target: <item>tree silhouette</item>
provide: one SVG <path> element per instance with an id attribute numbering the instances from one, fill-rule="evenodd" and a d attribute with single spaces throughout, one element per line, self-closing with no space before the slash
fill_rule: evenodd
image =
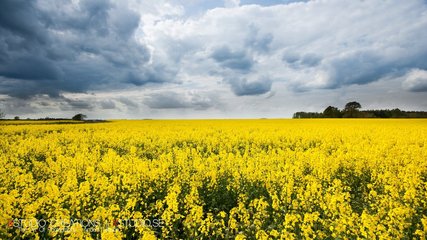
<path id="1" fill-rule="evenodd" d="M 339 110 L 338 108 L 332 106 L 328 106 L 323 112 L 298 112 L 294 113 L 293 118 L 427 118 L 427 111 L 407 111 L 401 110 L 397 108 L 393 109 L 365 110 L 358 110 L 362 107 L 360 103 L 353 101 L 346 104 L 343 110 Z"/>
<path id="2" fill-rule="evenodd" d="M 339 109 L 335 107 L 331 106 L 328 106 L 323 112 L 323 116 L 326 118 L 339 118 L 341 117 L 341 113 Z"/>
<path id="3" fill-rule="evenodd" d="M 349 102 L 345 105 L 344 112 L 344 117 L 354 118 L 359 116 L 359 109 L 361 108 L 361 104 L 357 102 L 353 101 L 354 102 Z"/>
<path id="4" fill-rule="evenodd" d="M 72 117 L 72 121 L 73 120 L 83 121 L 86 117 L 87 119 L 87 116 L 83 114 L 79 113 L 80 114 L 76 114 L 76 115 Z"/>
<path id="5" fill-rule="evenodd" d="M 357 102 L 353 101 L 354 102 L 350 102 L 345 105 L 345 109 L 343 110 L 348 111 L 353 110 L 357 110 L 361 108 L 361 104 Z"/>
<path id="6" fill-rule="evenodd" d="M 3 119 L 5 117 L 5 113 L 0 109 L 0 119 Z"/>

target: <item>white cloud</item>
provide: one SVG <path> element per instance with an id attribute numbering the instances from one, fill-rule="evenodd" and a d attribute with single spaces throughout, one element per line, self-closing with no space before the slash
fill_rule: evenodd
<path id="1" fill-rule="evenodd" d="M 352 1 L 330 0 L 265 7 L 257 5 L 248 5 L 235 8 L 218 8 L 207 11 L 201 18 L 181 19 L 166 19 L 144 27 L 144 34 L 149 45 L 153 47 L 159 59 L 174 60 L 181 72 L 191 75 L 193 70 L 198 76 L 202 72 L 222 75 L 226 78 L 234 77 L 239 78 L 262 74 L 271 76 L 274 81 L 286 81 L 287 85 L 292 89 L 338 88 L 344 85 L 355 84 L 364 84 L 375 81 L 397 70 L 406 68 L 414 65 L 427 68 L 426 58 L 427 43 L 418 39 L 427 39 L 427 23 L 426 6 L 423 1 L 384 1 L 380 0 L 366 1 Z M 212 58 L 212 52 L 219 49 L 228 49 L 229 54 L 219 62 Z M 250 71 L 242 74 L 241 67 L 251 67 Z"/>

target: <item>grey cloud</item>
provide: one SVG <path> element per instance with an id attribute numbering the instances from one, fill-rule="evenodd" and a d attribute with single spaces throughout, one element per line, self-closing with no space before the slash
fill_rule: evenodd
<path id="1" fill-rule="evenodd" d="M 249 30 L 247 36 L 245 40 L 245 45 L 249 48 L 257 52 L 261 52 L 264 53 L 269 51 L 270 49 L 270 45 L 274 38 L 274 36 L 270 33 L 265 34 L 261 34 L 259 28 L 252 24 L 249 26 Z"/>
<path id="2" fill-rule="evenodd" d="M 426 18 L 427 6 L 424 0 L 405 1 L 393 0 L 350 1 L 333 0 L 284 5 L 277 5 L 278 1 L 241 0 L 241 5 L 256 3 L 257 5 L 213 9 L 204 13 L 197 10 L 197 16 L 180 16 L 181 11 L 187 13 L 189 9 L 175 9 L 176 4 L 169 1 L 154 1 L 156 6 L 149 10 L 151 2 L 128 1 L 10 0 L 2 0 L 0 4 L 0 94 L 29 100 L 37 95 L 46 95 L 55 101 L 67 93 L 96 92 L 121 88 L 150 89 L 154 83 L 181 83 L 174 86 L 178 95 L 162 93 L 145 97 L 144 102 L 154 108 L 204 109 L 216 107 L 217 101 L 213 97 L 202 94 L 191 94 L 183 89 L 204 90 L 209 87 L 230 95 L 241 96 L 265 94 L 262 99 L 268 98 L 269 93 L 278 92 L 270 101 L 283 97 L 284 90 L 296 91 L 334 91 L 384 81 L 406 75 L 396 87 L 412 96 L 426 90 L 424 78 L 405 74 L 410 69 L 427 69 L 427 43 Z M 141 106 L 141 100 L 124 96 L 121 100 L 115 96 L 112 101 L 119 110 L 125 107 L 131 110 Z M 213 7 L 217 7 L 223 4 L 197 0 L 192 3 L 180 0 L 183 7 L 199 2 Z M 83 103 L 62 101 L 64 105 L 88 107 Z M 249 100 L 230 97 L 230 105 Z M 112 106 L 106 103 L 95 102 L 95 107 Z M 232 90 L 225 93 L 224 86 Z M 279 1 L 286 4 L 294 1 Z M 330 16 L 334 16 L 335 21 L 330 21 Z M 162 89 L 168 89 L 166 84 Z"/>
<path id="3" fill-rule="evenodd" d="M 92 102 L 88 101 L 89 100 L 72 99 L 64 97 L 62 97 L 59 99 L 64 101 L 61 104 L 61 109 L 64 110 L 75 110 L 73 109 L 79 110 L 83 109 L 86 110 L 90 110 L 94 108 L 95 107 Z"/>
<path id="4" fill-rule="evenodd" d="M 286 4 L 298 2 L 306 2 L 310 0 L 262 0 L 264 1 L 258 0 L 240 0 L 240 4 L 242 5 L 246 5 L 255 4 L 265 6 L 270 6 L 278 4 Z"/>
<path id="5" fill-rule="evenodd" d="M 386 76 L 395 75 L 412 67 L 419 67 L 423 68 L 426 67 L 426 58 L 422 53 L 412 53 L 410 57 L 407 57 L 403 55 L 389 55 L 386 51 L 379 49 L 375 49 L 373 50 L 369 50 L 355 51 L 341 55 L 341 56 L 323 60 L 324 64 L 322 66 L 329 74 L 329 85 L 332 87 L 339 87 L 344 85 L 357 84 L 365 84 L 376 81 Z"/>
<path id="6" fill-rule="evenodd" d="M 330 80 L 332 85 L 336 86 L 352 84 L 364 84 L 378 80 L 380 78 L 391 70 L 389 63 L 380 56 L 379 53 L 373 52 L 364 52 L 357 52 L 346 55 L 332 60 L 329 64 L 331 76 Z"/>
<path id="7" fill-rule="evenodd" d="M 61 30 L 65 29 L 69 31 L 84 32 L 88 34 L 95 34 L 99 36 L 105 36 L 110 33 L 108 27 L 109 11 L 113 8 L 113 4 L 108 0 L 105 1 L 101 0 L 85 0 L 79 1 L 78 6 L 74 6 L 72 2 L 65 0 L 56 0 L 58 1 L 48 3 L 43 12 L 36 8 L 35 12 L 43 14 L 43 20 L 47 22 L 49 27 L 54 29 Z"/>
<path id="8" fill-rule="evenodd" d="M 111 100 L 103 100 L 105 101 L 101 101 L 100 104 L 101 108 L 104 109 L 114 109 L 116 108 L 116 104 Z"/>
<path id="9" fill-rule="evenodd" d="M 287 52 L 282 56 L 282 60 L 290 66 L 291 68 L 298 69 L 310 67 L 315 67 L 319 65 L 322 60 L 322 57 L 312 53 L 299 54 L 294 52 Z"/>
<path id="10" fill-rule="evenodd" d="M 31 80 L 53 80 L 59 78 L 60 72 L 58 68 L 54 64 L 54 63 L 46 59 L 35 56 L 36 57 L 28 56 L 23 57 L 15 59 L 8 63 L 4 65 L 0 66 L 0 75 L 10 78 L 22 79 Z"/>
<path id="11" fill-rule="evenodd" d="M 0 77 L 0 94 L 3 94 L 18 98 L 27 99 L 27 100 L 33 96 L 41 94 L 46 94 L 52 97 L 59 97 L 60 95 L 56 88 L 58 83 L 54 81 L 45 80 L 27 81 L 29 80 L 12 79 L 4 78 Z"/>
<path id="12" fill-rule="evenodd" d="M 44 107 L 47 107 L 52 105 L 52 103 L 48 101 L 43 101 L 39 102 L 40 105 Z"/>
<path id="13" fill-rule="evenodd" d="M 413 92 L 427 92 L 427 70 L 421 69 L 412 69 L 406 73 L 402 78 L 403 79 L 402 86 L 404 89 Z"/>
<path id="14" fill-rule="evenodd" d="M 156 43 L 161 50 L 165 51 L 167 55 L 167 59 L 163 60 L 170 61 L 175 65 L 179 65 L 182 59 L 186 57 L 186 55 L 193 54 L 198 50 L 198 45 L 200 44 L 200 40 L 196 38 L 192 39 L 169 39 L 165 41 L 162 43 Z"/>
<path id="15" fill-rule="evenodd" d="M 252 68 L 253 64 L 253 60 L 243 51 L 232 51 L 229 47 L 225 46 L 215 49 L 211 55 L 212 58 L 219 63 L 223 67 L 229 68 L 230 69 L 244 71 L 248 71 Z"/>
<path id="16" fill-rule="evenodd" d="M 366 84 L 377 81 L 385 77 L 399 73 L 409 68 L 427 68 L 427 46 L 424 41 L 419 40 L 426 37 L 426 31 L 421 30 L 426 27 L 425 14 L 427 10 L 425 2 L 419 1 L 402 2 L 394 1 L 383 5 L 381 1 L 370 1 L 368 11 L 366 2 L 350 1 L 352 7 L 362 9 L 358 15 L 351 11 L 337 1 L 312 2 L 305 4 L 300 4 L 282 8 L 284 17 L 283 21 L 291 24 L 277 24 L 277 30 L 268 29 L 263 31 L 272 31 L 274 38 L 274 43 L 270 44 L 272 49 L 284 51 L 282 58 L 284 64 L 282 72 L 283 79 L 290 79 L 291 88 L 298 90 L 302 89 L 309 90 L 317 88 L 338 88 L 354 84 Z M 327 17 L 333 14 L 333 10 L 339 6 L 342 11 L 336 18 L 341 20 L 327 25 L 319 24 L 314 16 Z M 390 7 L 397 10 L 392 12 L 386 12 Z M 273 16 L 279 11 L 270 11 Z M 259 15 L 267 13 L 260 10 Z M 271 61 L 274 65 L 274 58 L 270 58 Z M 273 20 L 269 17 L 267 23 Z M 280 75 L 280 69 L 275 72 Z M 321 78 L 316 75 L 323 75 Z M 375 17 L 381 15 L 381 18 Z"/>
<path id="17" fill-rule="evenodd" d="M 134 101 L 126 97 L 121 97 L 117 99 L 120 103 L 124 104 L 126 107 L 131 108 L 137 108 L 139 107 L 138 103 L 137 103 Z"/>
<path id="18" fill-rule="evenodd" d="M 103 37 L 109 35 L 109 28 L 107 24 L 108 19 L 109 15 L 109 9 L 111 8 L 111 4 L 109 0 L 105 1 L 101 0 L 81 0 L 80 5 L 81 9 L 84 9 L 87 13 L 85 21 L 85 25 L 83 25 L 84 28 L 88 28 L 93 31 L 99 36 Z"/>
<path id="19" fill-rule="evenodd" d="M 2 111 L 6 112 L 6 117 L 11 119 L 14 115 L 18 115 L 24 113 L 37 113 L 37 109 L 32 106 L 31 107 L 31 103 L 23 99 L 0 99 L 0 104 Z"/>
<path id="20" fill-rule="evenodd" d="M 300 60 L 300 56 L 297 54 L 293 52 L 287 52 L 283 55 L 282 60 L 285 62 L 289 64 L 293 64 L 299 61 Z"/>
<path id="21" fill-rule="evenodd" d="M 303 56 L 301 60 L 301 65 L 307 66 L 309 67 L 313 67 L 318 66 L 322 59 L 321 57 L 314 54 L 309 54 L 311 53 L 303 55 Z"/>
<path id="22" fill-rule="evenodd" d="M 176 69 L 171 67 L 169 68 L 163 65 L 157 65 L 143 71 L 139 71 L 135 70 L 130 71 L 125 78 L 124 82 L 127 83 L 132 84 L 136 86 L 141 86 L 148 83 L 152 83 L 173 82 L 177 82 L 174 78 L 174 77 L 177 73 Z"/>
<path id="23" fill-rule="evenodd" d="M 121 36 L 128 38 L 132 36 L 135 30 L 138 26 L 140 21 L 140 16 L 135 12 L 129 9 L 128 9 L 118 8 L 120 9 L 116 9 L 116 13 L 112 15 L 111 19 L 114 27 L 115 32 L 116 32 Z"/>
<path id="24" fill-rule="evenodd" d="M 166 92 L 168 93 L 163 93 L 151 94 L 144 102 L 145 104 L 151 108 L 158 109 L 165 109 L 182 108 L 186 108 L 190 107 L 190 106 L 189 102 L 185 101 L 179 94 L 172 92 Z"/>
<path id="25" fill-rule="evenodd" d="M 231 70 L 239 70 L 234 72 L 226 71 L 211 71 L 214 75 L 218 74 L 223 77 L 228 84 L 230 84 L 232 92 L 237 96 L 254 95 L 260 95 L 268 92 L 271 90 L 272 82 L 270 78 L 263 77 L 253 81 L 248 81 L 248 78 L 252 78 L 255 73 L 252 69 L 255 63 L 249 53 L 244 51 L 232 50 L 228 46 L 224 46 L 215 49 L 211 55 L 213 59 L 220 63 L 221 66 Z M 252 25 L 250 25 L 250 36 L 255 36 L 255 38 L 245 40 L 249 51 L 259 52 L 268 51 L 268 46 L 270 42 L 269 39 L 265 45 L 256 45 L 260 43 L 256 41 L 256 36 L 258 35 L 258 30 Z M 231 74 L 234 77 L 230 77 Z"/>
<path id="26" fill-rule="evenodd" d="M 309 72 L 312 75 L 306 75 L 304 81 L 299 81 L 291 84 L 292 90 L 299 91 L 306 91 L 318 88 L 324 88 L 335 89 L 354 84 L 359 85 L 367 84 L 378 81 L 384 78 L 395 78 L 405 73 L 408 69 L 415 68 L 419 68 L 423 69 L 427 68 L 425 50 L 419 49 L 400 49 L 397 51 L 394 49 L 379 49 L 372 47 L 366 47 L 365 49 L 357 50 L 348 49 L 337 55 L 327 56 L 323 56 L 308 54 L 299 55 L 294 53 L 285 53 L 282 59 L 290 68 L 299 73 Z M 410 88 L 406 84 L 405 90 Z"/>
<path id="27" fill-rule="evenodd" d="M 192 106 L 193 109 L 198 110 L 205 110 L 220 105 L 219 99 L 215 96 L 211 95 L 205 96 L 203 96 L 199 94 L 190 94 L 190 102 Z"/>
<path id="28" fill-rule="evenodd" d="M 233 79 L 229 79 L 228 82 L 230 83 L 232 91 L 238 96 L 255 95 L 260 95 L 266 93 L 270 91 L 272 86 L 272 82 L 271 79 L 267 78 L 262 78 L 258 79 L 255 81 L 249 81 L 245 78 L 235 78 Z"/>
<path id="29" fill-rule="evenodd" d="M 159 63 L 149 62 L 151 56 L 147 47 L 136 41 L 133 35 L 139 24 L 140 16 L 122 3 L 99 0 L 81 0 L 76 7 L 72 2 L 63 0 L 53 1 L 34 1 L 6 0 L 0 2 L 0 78 L 0 93 L 15 97 L 30 98 L 38 94 L 47 94 L 54 97 L 58 97 L 65 92 L 85 92 L 89 90 L 98 90 L 125 87 L 133 85 L 141 86 L 147 83 L 161 83 L 175 80 L 176 70 Z M 27 80 L 26 84 L 22 87 L 22 80 Z"/>
<path id="30" fill-rule="evenodd" d="M 37 41 L 40 43 L 46 43 L 47 39 L 47 35 L 42 23 L 38 21 L 37 16 L 33 13 L 35 6 L 35 0 L 2 0 L 0 3 L 0 27 L 1 27 L 22 38 L 27 40 L 29 39 Z"/>
<path id="31" fill-rule="evenodd" d="M 150 76 L 141 75 L 137 73 L 131 72 L 130 71 L 127 75 L 126 79 L 125 81 L 134 85 L 139 86 L 143 85 L 147 83 L 147 80 L 151 79 L 152 77 L 156 77 L 151 74 L 148 75 Z"/>
<path id="32" fill-rule="evenodd" d="M 191 108 L 197 110 L 204 110 L 210 108 L 214 106 L 216 100 L 211 96 L 203 96 L 199 94 L 191 93 L 188 94 L 184 93 L 180 93 L 169 91 L 164 92 L 150 94 L 144 101 L 144 104 L 153 109 L 172 109 L 187 108 Z"/>

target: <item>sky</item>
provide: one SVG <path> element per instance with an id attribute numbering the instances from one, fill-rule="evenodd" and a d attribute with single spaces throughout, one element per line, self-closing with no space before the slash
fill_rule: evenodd
<path id="1" fill-rule="evenodd" d="M 314 0 L 310 1 L 284 0 L 115 0 L 0 0 L 0 109 L 10 118 L 72 117 L 75 113 L 83 113 L 94 119 L 191 118 L 289 118 L 296 111 L 322 111 L 329 105 L 342 108 L 349 101 L 359 101 L 364 109 L 395 109 L 427 111 L 427 0 Z"/>

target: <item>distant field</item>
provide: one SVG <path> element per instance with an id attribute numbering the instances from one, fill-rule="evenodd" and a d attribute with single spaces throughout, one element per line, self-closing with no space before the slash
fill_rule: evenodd
<path id="1" fill-rule="evenodd" d="M 49 124 L 20 121 L 20 125 L 9 125 L 15 121 L 0 121 L 0 239 L 40 237 L 111 239 L 115 238 L 152 239 L 301 239 L 401 239 L 424 238 L 427 233 L 427 120 L 367 119 L 267 120 L 176 120 L 120 121 L 90 124 Z"/>

